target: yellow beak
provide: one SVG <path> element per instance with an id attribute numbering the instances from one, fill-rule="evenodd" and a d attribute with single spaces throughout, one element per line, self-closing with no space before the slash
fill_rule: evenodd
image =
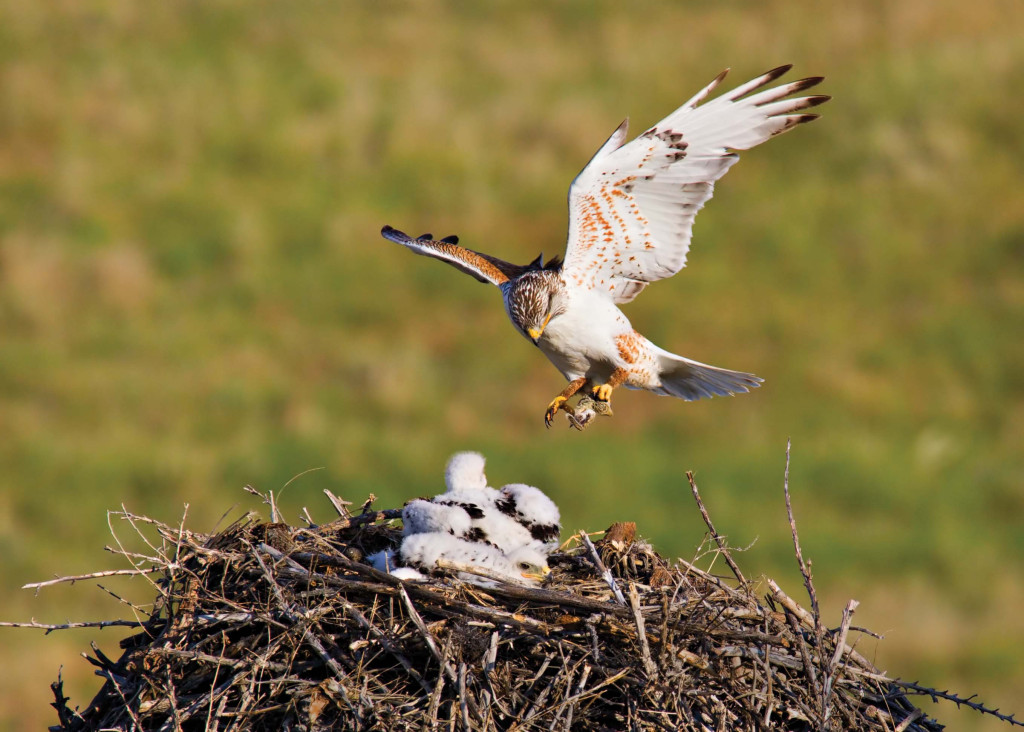
<path id="1" fill-rule="evenodd" d="M 525 578 L 539 581 L 543 581 L 551 572 L 550 568 L 545 566 L 539 573 L 535 572 L 524 572 L 520 574 Z"/>
<path id="2" fill-rule="evenodd" d="M 547 326 L 553 314 L 549 313 L 545 319 L 543 324 L 539 329 L 535 328 L 531 328 L 527 329 L 527 334 L 535 344 L 542 335 Z"/>

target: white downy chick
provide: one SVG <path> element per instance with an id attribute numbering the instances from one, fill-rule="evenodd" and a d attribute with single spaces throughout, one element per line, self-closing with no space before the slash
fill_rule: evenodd
<path id="1" fill-rule="evenodd" d="M 472 452 L 460 452 L 453 455 L 447 464 L 445 477 L 446 487 L 446 496 L 451 499 L 466 500 L 473 502 L 493 502 L 497 496 L 498 491 L 488 486 L 484 470 L 485 464 L 485 459 L 480 453 Z"/>
<path id="2" fill-rule="evenodd" d="M 522 526 L 536 546 L 541 547 L 549 554 L 558 548 L 561 527 L 559 510 L 556 504 L 538 488 L 524 484 L 508 484 L 501 489 L 495 505 L 500 512 Z"/>
<path id="3" fill-rule="evenodd" d="M 458 539 L 446 533 L 413 534 L 403 540 L 399 553 L 401 564 L 426 572 L 436 568 L 438 560 L 442 559 L 487 569 L 506 578 L 508 582 L 526 584 L 538 584 L 549 572 L 545 555 L 530 548 L 519 549 L 511 558 L 492 545 Z M 493 586 L 492 580 L 461 571 L 458 576 L 465 581 L 484 586 Z"/>
<path id="4" fill-rule="evenodd" d="M 437 503 L 431 500 L 415 499 L 406 504 L 402 511 L 403 525 L 403 536 L 422 533 L 446 532 L 457 537 L 463 537 L 472 529 L 471 519 L 465 508 L 457 504 L 449 505 Z"/>

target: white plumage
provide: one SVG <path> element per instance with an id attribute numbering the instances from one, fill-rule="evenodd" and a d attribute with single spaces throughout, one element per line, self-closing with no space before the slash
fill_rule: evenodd
<path id="1" fill-rule="evenodd" d="M 407 536 L 420 533 L 446 532 L 458 537 L 464 537 L 472 529 L 472 521 L 467 510 L 460 505 L 449 505 L 422 499 L 416 499 L 406 504 L 402 511 L 403 523 L 403 534 Z"/>
<path id="2" fill-rule="evenodd" d="M 508 484 L 500 490 L 498 499 L 495 504 L 501 515 L 509 519 L 523 530 L 528 537 L 527 542 L 549 553 L 558 548 L 560 532 L 560 512 L 556 504 L 540 489 L 524 484 Z"/>
<path id="3" fill-rule="evenodd" d="M 446 492 L 430 499 L 413 499 L 403 509 L 403 538 L 398 550 L 384 550 L 368 557 L 367 561 L 377 569 L 406 579 L 423 580 L 441 558 L 488 569 L 514 582 L 538 583 L 548 572 L 547 555 L 558 546 L 560 513 L 553 501 L 537 488 L 521 484 L 506 485 L 499 491 L 488 486 L 484 468 L 484 457 L 477 453 L 461 452 L 451 458 L 446 469 Z M 482 583 L 480 578 L 461 572 L 462 580 Z"/>
<path id="4" fill-rule="evenodd" d="M 507 555 L 499 549 L 491 545 L 458 539 L 447 533 L 427 533 L 408 536 L 403 540 L 399 553 L 400 559 L 405 566 L 427 573 L 437 566 L 439 560 L 443 559 L 486 569 L 508 581 L 516 583 L 537 584 L 549 573 L 546 555 L 530 547 L 523 547 Z M 458 577 L 466 581 L 487 586 L 494 583 L 485 578 L 466 572 L 459 572 Z"/>
<path id="5" fill-rule="evenodd" d="M 446 492 L 453 495 L 466 495 L 472 497 L 482 496 L 491 498 L 495 497 L 497 492 L 488 486 L 487 479 L 484 471 L 485 459 L 480 453 L 472 452 L 459 452 L 452 456 L 447 464 L 445 477 L 446 487 Z"/>

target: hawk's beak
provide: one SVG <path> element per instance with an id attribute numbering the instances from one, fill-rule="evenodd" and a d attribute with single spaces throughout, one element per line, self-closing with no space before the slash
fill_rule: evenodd
<path id="1" fill-rule="evenodd" d="M 551 319 L 553 313 L 549 313 L 540 328 L 531 328 L 527 329 L 527 334 L 536 345 Z"/>
<path id="2" fill-rule="evenodd" d="M 540 572 L 525 572 L 521 573 L 524 578 L 535 580 L 541 582 L 551 573 L 550 568 L 545 566 Z"/>

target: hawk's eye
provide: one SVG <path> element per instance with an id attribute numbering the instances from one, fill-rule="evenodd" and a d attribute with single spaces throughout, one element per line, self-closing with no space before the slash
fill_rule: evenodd
<path id="1" fill-rule="evenodd" d="M 526 571 L 530 569 L 531 565 L 527 562 L 524 561 L 519 563 L 519 568 L 522 570 Z"/>

